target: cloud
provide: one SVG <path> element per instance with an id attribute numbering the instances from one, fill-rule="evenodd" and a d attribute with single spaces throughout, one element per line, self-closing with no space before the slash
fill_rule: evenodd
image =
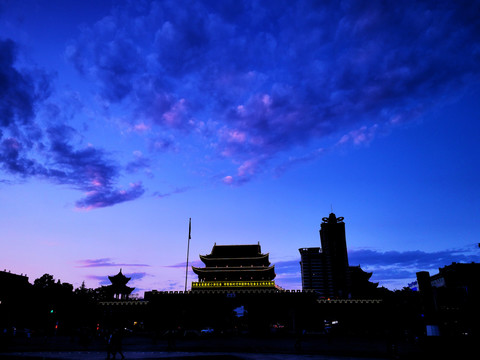
<path id="1" fill-rule="evenodd" d="M 81 264 L 76 267 L 149 267 L 150 265 L 138 263 L 117 263 L 112 260 L 114 259 L 108 258 L 101 258 L 99 259 L 89 259 L 79 260 L 78 263 Z"/>
<path id="2" fill-rule="evenodd" d="M 141 183 L 133 183 L 126 189 L 119 188 L 116 184 L 122 169 L 105 150 L 89 145 L 81 147 L 81 135 L 72 127 L 65 123 L 68 117 L 65 113 L 71 111 L 69 106 L 57 104 L 49 99 L 53 78 L 47 74 L 37 69 L 26 69 L 18 70 L 15 66 L 17 51 L 16 44 L 11 40 L 0 40 L 0 168 L 7 174 L 23 179 L 34 177 L 45 179 L 57 184 L 68 185 L 78 190 L 86 192 L 85 197 L 76 202 L 76 207 L 84 209 L 90 209 L 109 206 L 136 199 L 145 192 Z M 39 116 L 39 112 L 43 114 L 46 120 Z"/>
<path id="3" fill-rule="evenodd" d="M 171 280 L 166 280 L 168 281 L 163 281 L 161 285 L 160 283 L 159 289 L 163 289 L 160 291 L 177 291 L 180 289 L 184 290 L 184 283 Z"/>
<path id="4" fill-rule="evenodd" d="M 104 207 L 112 206 L 119 203 L 136 199 L 142 195 L 145 191 L 141 183 L 133 183 L 126 189 L 119 189 L 114 186 L 116 179 L 119 175 L 120 171 L 117 164 L 108 158 L 107 154 L 103 150 L 88 146 L 81 150 L 76 149 L 68 142 L 71 138 L 75 131 L 71 128 L 64 125 L 61 125 L 47 129 L 51 146 L 50 150 L 52 155 L 52 165 L 58 167 L 58 170 L 48 170 L 48 177 L 62 183 L 66 183 L 86 192 L 85 198 L 76 201 L 76 207 L 87 210 Z"/>
<path id="5" fill-rule="evenodd" d="M 322 148 L 318 148 L 306 154 L 299 156 L 291 156 L 287 159 L 281 164 L 274 169 L 274 173 L 278 176 L 280 176 L 291 168 L 298 165 L 308 162 L 312 161 L 325 154 L 326 150 Z"/>
<path id="6" fill-rule="evenodd" d="M 183 187 L 181 188 L 176 188 L 173 190 L 167 193 L 163 193 L 155 192 L 154 195 L 155 196 L 159 198 L 163 198 L 168 197 L 174 194 L 178 194 L 183 193 L 189 190 L 191 188 L 189 187 Z"/>
<path id="7" fill-rule="evenodd" d="M 112 206 L 142 197 L 146 190 L 137 178 L 120 184 L 124 176 L 154 175 L 150 169 L 155 157 L 167 151 L 200 157 L 204 166 L 218 166 L 215 179 L 227 185 L 241 185 L 268 172 L 277 177 L 294 166 L 316 160 L 323 152 L 336 150 L 340 146 L 364 146 L 398 126 L 421 117 L 479 82 L 480 39 L 479 8 L 475 3 L 443 0 L 426 2 L 406 1 L 393 5 L 375 1 L 307 2 L 210 1 L 165 0 L 144 2 L 118 1 L 108 15 L 93 23 L 82 26 L 77 37 L 69 41 L 65 54 L 71 65 L 86 78 L 107 117 L 109 108 L 121 109 L 130 136 L 145 137 L 153 156 L 138 156 L 125 164 L 104 148 L 105 144 L 90 145 L 71 121 L 83 106 L 78 94 L 70 92 L 70 100 L 62 103 L 55 91 L 55 74 L 35 67 L 17 66 L 20 49 L 13 40 L 0 39 L 0 168 L 5 174 L 21 180 L 34 177 L 69 186 L 85 194 L 76 203 L 77 208 L 86 210 Z M 164 197 L 181 191 L 156 195 Z M 202 168 L 201 174 L 213 173 Z"/>
<path id="8" fill-rule="evenodd" d="M 41 136 L 41 131 L 34 118 L 35 110 L 39 103 L 50 95 L 50 79 L 47 74 L 37 69 L 19 71 L 15 66 L 18 49 L 15 43 L 9 39 L 0 39 L 0 167 L 5 173 L 27 177 L 42 172 L 42 166 L 27 155 L 29 151 L 35 148 Z"/>
<path id="9" fill-rule="evenodd" d="M 378 132 L 419 117 L 440 100 L 464 90 L 469 84 L 478 83 L 480 50 L 480 29 L 476 20 L 480 11 L 475 3 L 443 1 L 427 2 L 406 1 L 390 6 L 374 1 L 361 1 L 336 3 L 294 2 L 265 3 L 256 1 L 234 2 L 228 6 L 202 1 L 182 5 L 176 1 L 146 2 L 141 7 L 129 3 L 117 6 L 110 15 L 83 29 L 82 34 L 69 45 L 67 55 L 80 72 L 98 84 L 98 92 L 107 102 L 132 104 L 134 109 L 131 115 L 133 124 L 149 123 L 160 129 L 200 135 L 213 145 L 217 155 L 238 164 L 237 174 L 244 182 L 265 171 L 265 164 L 293 148 L 302 147 L 310 154 L 309 143 L 320 149 L 329 136 L 337 136 L 339 143 L 365 144 L 373 140 Z M 199 125 L 209 122 L 212 126 L 207 131 Z M 255 167 L 246 164 L 263 164 Z"/>
<path id="10" fill-rule="evenodd" d="M 301 275 L 300 262 L 300 258 L 295 260 L 283 261 L 272 262 L 275 266 L 275 270 L 276 274 L 275 280 L 276 284 L 286 289 L 291 290 L 300 290 L 302 287 Z"/>
<path id="11" fill-rule="evenodd" d="M 23 154 L 24 146 L 17 138 L 5 138 L 0 145 L 0 160 L 3 170 L 9 173 L 18 174 L 23 177 L 37 174 L 43 170 L 34 160 L 28 158 Z"/>
<path id="12" fill-rule="evenodd" d="M 223 176 L 222 182 L 223 180 L 223 183 L 230 185 L 234 183 L 234 178 L 232 176 L 228 175 L 224 177 Z"/>
<path id="13" fill-rule="evenodd" d="M 150 276 L 147 273 L 143 272 L 137 272 L 133 273 L 129 273 L 125 274 L 126 276 L 131 278 L 133 282 L 134 281 L 139 280 L 147 276 Z"/>
<path id="14" fill-rule="evenodd" d="M 145 191 L 141 183 L 137 183 L 135 184 L 131 184 L 128 190 L 118 189 L 101 188 L 98 190 L 93 190 L 88 192 L 84 198 L 77 201 L 75 206 L 80 209 L 90 210 L 100 208 L 111 206 L 124 202 L 134 200 L 140 197 Z"/>
<path id="15" fill-rule="evenodd" d="M 358 129 L 353 130 L 346 134 L 342 136 L 338 142 L 339 145 L 343 145 L 350 142 L 356 145 L 362 145 L 369 144 L 374 138 L 378 129 L 378 124 L 374 124 L 372 127 L 363 126 Z"/>
<path id="16" fill-rule="evenodd" d="M 102 286 L 106 285 L 110 285 L 111 283 L 107 276 L 88 275 L 87 275 L 86 277 L 91 280 L 94 280 L 98 282 L 98 284 Z"/>
<path id="17" fill-rule="evenodd" d="M 297 273 L 300 274 L 300 259 L 296 259 L 294 260 L 282 261 L 278 261 L 274 263 L 277 275 L 284 273 L 289 274 L 293 273 Z"/>
<path id="18" fill-rule="evenodd" d="M 150 160 L 143 155 L 141 151 L 135 151 L 134 154 L 135 159 L 127 164 L 126 167 L 126 171 L 130 173 L 135 173 L 141 170 L 143 170 L 148 173 L 150 173 Z"/>
<path id="19" fill-rule="evenodd" d="M 24 126 L 23 130 L 34 130 L 33 118 L 36 106 L 38 102 L 43 100 L 50 95 L 50 78 L 46 73 L 37 69 L 20 71 L 15 67 L 15 63 L 18 51 L 15 42 L 9 39 L 0 39 L 0 128 L 8 129 L 17 134 L 21 131 L 20 126 Z"/>
<path id="20" fill-rule="evenodd" d="M 434 252 L 426 252 L 418 250 L 412 251 L 391 251 L 381 252 L 373 250 L 364 249 L 349 251 L 350 262 L 365 264 L 369 266 L 401 266 L 404 268 L 421 268 L 426 269 L 437 268 L 448 264 L 452 262 L 470 262 L 479 260 L 479 255 L 470 253 L 470 249 L 451 249 Z"/>
<path id="21" fill-rule="evenodd" d="M 204 265 L 200 260 L 196 260 L 194 261 L 189 261 L 189 266 L 200 267 L 204 267 Z M 179 263 L 171 265 L 165 265 L 165 267 L 176 268 L 185 268 L 186 266 L 186 262 L 181 262 L 183 263 Z"/>

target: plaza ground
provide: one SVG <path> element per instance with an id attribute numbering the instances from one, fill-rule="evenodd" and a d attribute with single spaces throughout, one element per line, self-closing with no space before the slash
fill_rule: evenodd
<path id="1" fill-rule="evenodd" d="M 203 353 L 181 352 L 161 352 L 151 351 L 141 352 L 137 351 L 132 352 L 128 351 L 124 353 L 125 359 L 131 360 L 136 359 L 151 360 L 155 359 L 172 360 L 253 360 L 261 359 L 268 360 L 292 360 L 296 359 L 303 360 L 346 360 L 350 359 L 365 360 L 382 360 L 378 358 L 341 357 L 325 355 L 279 354 L 253 353 L 212 353 L 207 352 Z M 32 360 L 39 359 L 91 360 L 101 360 L 106 359 L 105 352 L 99 352 L 80 351 L 76 352 L 41 352 L 0 354 L 0 359 L 4 359 L 9 358 L 13 360 L 18 359 L 28 359 Z M 118 355 L 115 359 L 121 359 Z"/>
<path id="2" fill-rule="evenodd" d="M 239 336 L 232 337 L 212 336 L 203 336 L 192 338 L 179 337 L 174 339 L 158 338 L 150 336 L 128 336 L 123 339 L 123 349 L 126 359 L 185 359 L 242 360 L 265 359 L 269 360 L 286 359 L 322 359 L 411 359 L 436 358 L 450 355 L 456 358 L 463 355 L 468 355 L 473 347 L 474 341 L 464 339 L 448 340 L 440 338 L 426 339 L 421 343 L 404 339 L 393 341 L 385 339 L 345 336 L 330 336 L 318 335 L 304 336 L 300 339 L 290 335 L 269 337 Z M 8 339 L 3 339 L 0 349 L 0 359 L 103 359 L 107 357 L 105 340 L 98 336 L 86 340 L 75 337 L 54 336 Z"/>

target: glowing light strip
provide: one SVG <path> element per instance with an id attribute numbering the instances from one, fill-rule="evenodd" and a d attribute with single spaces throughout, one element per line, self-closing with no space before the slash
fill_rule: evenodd
<path id="1" fill-rule="evenodd" d="M 210 288 L 233 287 L 238 288 L 249 287 L 247 288 L 256 287 L 275 287 L 275 281 L 267 281 L 263 280 L 261 281 L 214 281 L 196 282 L 192 282 L 192 288 Z"/>

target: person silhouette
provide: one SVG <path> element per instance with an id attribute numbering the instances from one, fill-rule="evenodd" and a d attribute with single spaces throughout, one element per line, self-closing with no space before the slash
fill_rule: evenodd
<path id="1" fill-rule="evenodd" d="M 118 353 L 121 357 L 121 359 L 125 359 L 125 357 L 122 351 L 122 335 L 120 330 L 119 329 L 115 329 L 108 339 L 107 352 L 107 359 L 110 359 L 111 354 L 113 356 L 111 359 L 117 359 L 116 358 L 116 354 Z"/>
<path id="2" fill-rule="evenodd" d="M 113 336 L 112 332 L 108 331 L 105 338 L 107 345 L 107 360 L 111 359 L 111 357 L 109 356 L 113 355 L 112 348 L 112 336 Z"/>

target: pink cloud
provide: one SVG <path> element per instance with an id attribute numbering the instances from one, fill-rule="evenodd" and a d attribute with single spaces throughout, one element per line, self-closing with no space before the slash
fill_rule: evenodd
<path id="1" fill-rule="evenodd" d="M 241 131 L 235 130 L 230 130 L 227 135 L 228 136 L 228 140 L 226 141 L 232 142 L 243 143 L 245 142 L 247 137 L 246 133 Z"/>
<path id="2" fill-rule="evenodd" d="M 183 121 L 186 114 L 186 108 L 185 99 L 181 99 L 176 103 L 175 103 L 171 109 L 163 114 L 163 120 L 164 118 L 166 124 L 173 127 L 178 127 Z"/>
<path id="3" fill-rule="evenodd" d="M 234 182 L 234 178 L 231 176 L 226 176 L 222 179 L 223 183 L 230 185 Z"/>
<path id="4" fill-rule="evenodd" d="M 262 97 L 262 101 L 263 105 L 267 106 L 265 107 L 270 107 L 272 103 L 272 99 L 271 98 L 268 94 L 264 94 Z"/>
<path id="5" fill-rule="evenodd" d="M 251 159 L 243 162 L 243 163 L 238 169 L 238 175 L 241 176 L 251 175 L 255 174 L 256 171 L 258 166 L 258 161 L 255 159 Z"/>
<path id="6" fill-rule="evenodd" d="M 80 264 L 75 267 L 119 267 L 123 266 L 140 267 L 148 267 L 151 265 L 140 263 L 118 263 L 114 261 L 110 258 L 100 258 L 98 259 L 87 259 L 79 260 L 76 262 Z"/>
<path id="7" fill-rule="evenodd" d="M 102 183 L 97 179 L 93 179 L 91 182 L 92 185 L 96 187 L 101 187 L 102 185 Z"/>
<path id="8" fill-rule="evenodd" d="M 140 132 L 144 132 L 150 130 L 151 127 L 143 122 L 142 123 L 136 124 L 133 128 L 134 131 Z"/>
<path id="9" fill-rule="evenodd" d="M 372 127 L 363 126 L 358 129 L 350 131 L 348 134 L 343 135 L 340 139 L 337 144 L 339 145 L 343 145 L 350 142 L 356 145 L 361 145 L 368 144 L 374 139 L 379 127 L 375 123 Z"/>

